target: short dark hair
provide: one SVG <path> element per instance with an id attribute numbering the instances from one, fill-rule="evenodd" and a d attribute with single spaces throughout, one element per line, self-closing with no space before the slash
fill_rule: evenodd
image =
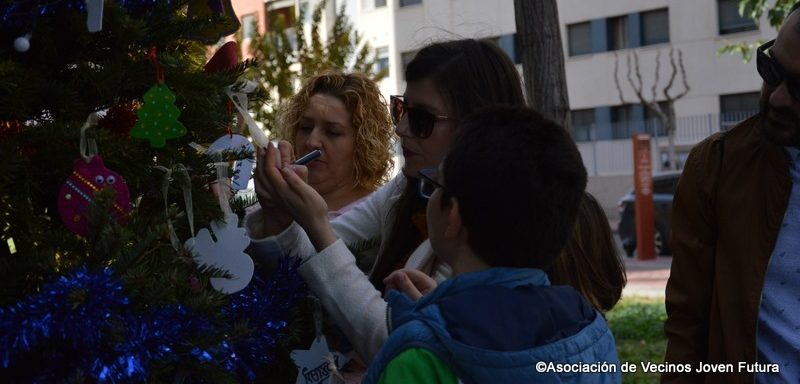
<path id="1" fill-rule="evenodd" d="M 457 132 L 443 165 L 443 173 L 446 191 L 458 201 L 463 225 L 468 229 L 468 242 L 477 255 L 492 267 L 547 268 L 559 254 L 572 233 L 578 208 L 587 183 L 587 173 L 576 145 L 568 132 L 561 126 L 528 107 L 495 106 L 481 110 L 465 118 Z"/>

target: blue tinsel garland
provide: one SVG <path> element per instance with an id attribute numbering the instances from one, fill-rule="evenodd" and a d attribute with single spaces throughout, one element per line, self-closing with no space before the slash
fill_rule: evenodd
<path id="1" fill-rule="evenodd" d="M 306 285 L 297 272 L 298 259 L 286 257 L 280 260 L 278 267 L 269 280 L 264 280 L 256 274 L 248 287 L 233 296 L 227 309 L 222 311 L 227 319 L 247 319 L 253 330 L 248 338 L 237 341 L 230 346 L 233 353 L 238 356 L 238 360 L 229 359 L 226 363 L 230 370 L 235 369 L 250 381 L 254 381 L 256 377 L 254 368 L 271 365 L 275 357 L 275 348 L 282 334 L 287 326 L 286 318 L 289 311 L 299 299 L 306 295 Z"/>
<path id="2" fill-rule="evenodd" d="M 268 281 L 256 276 L 245 290 L 230 296 L 230 304 L 222 311 L 230 327 L 235 321 L 247 320 L 252 330 L 247 337 L 222 342 L 217 346 L 203 349 L 189 344 L 187 339 L 201 334 L 226 333 L 227 329 L 216 329 L 210 320 L 181 306 L 160 307 L 144 313 L 133 312 L 120 281 L 109 268 L 92 273 L 82 268 L 43 287 L 40 293 L 31 296 L 8 308 L 0 308 L 0 367 L 21 370 L 14 365 L 34 352 L 41 365 L 22 368 L 23 373 L 33 382 L 51 382 L 77 372 L 104 383 L 142 382 L 148 379 L 152 362 L 166 363 L 181 360 L 181 351 L 189 351 L 189 356 L 199 363 L 217 364 L 251 382 L 256 380 L 256 368 L 272 365 L 275 358 L 275 348 L 287 326 L 286 317 L 289 311 L 305 293 L 305 285 L 298 273 L 296 259 L 284 258 Z"/>

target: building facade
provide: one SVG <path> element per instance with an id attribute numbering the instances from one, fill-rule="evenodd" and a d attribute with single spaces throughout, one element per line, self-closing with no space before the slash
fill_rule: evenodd
<path id="1" fill-rule="evenodd" d="M 641 103 L 628 78 L 640 87 L 645 99 L 666 108 L 664 90 L 672 76 L 671 54 L 677 71 L 670 90 L 672 97 L 684 91 L 683 78 L 690 89 L 673 103 L 676 119 L 676 166 L 680 168 L 691 146 L 712 133 L 728 127 L 757 111 L 761 81 L 756 72 L 754 60 L 746 64 L 740 55 L 718 54 L 719 49 L 728 43 L 768 41 L 777 34 L 764 19 L 759 25 L 738 16 L 738 0 L 557 0 L 569 96 L 572 113 L 572 129 L 591 177 L 590 188 L 608 207 L 630 188 L 633 169 L 631 135 L 635 133 L 649 133 L 652 137 L 653 164 L 667 166 L 667 142 L 661 122 Z M 381 82 L 381 89 L 385 96 L 404 93 L 404 67 L 420 48 L 433 41 L 461 38 L 492 38 L 519 64 L 513 0 L 482 1 L 477 0 L 329 0 L 327 17 L 331 19 L 336 9 L 343 7 L 359 32 L 378 54 L 381 67 L 388 67 L 390 75 Z M 240 18 L 238 3 L 260 3 L 264 11 L 312 9 L 317 0 L 233 0 Z"/>

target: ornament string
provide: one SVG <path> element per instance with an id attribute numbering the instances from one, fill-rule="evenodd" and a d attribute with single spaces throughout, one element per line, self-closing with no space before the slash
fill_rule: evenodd
<path id="1" fill-rule="evenodd" d="M 258 126 L 247 110 L 248 102 L 247 94 L 254 92 L 258 85 L 252 81 L 246 81 L 241 87 L 229 86 L 224 89 L 226 93 L 234 106 L 238 111 L 247 124 L 249 133 L 252 138 L 260 147 L 265 148 L 268 146 L 269 140 L 262 130 Z"/>
<path id="2" fill-rule="evenodd" d="M 168 194 L 170 182 L 174 175 L 175 180 L 182 190 L 191 237 L 195 235 L 191 187 L 190 177 L 186 168 L 183 164 L 178 163 L 171 168 L 160 166 L 156 166 L 155 168 L 165 172 L 165 176 L 162 185 L 162 193 L 163 195 L 171 245 L 176 251 L 180 251 L 182 247 L 173 226 L 172 221 L 169 215 Z"/>
<path id="3" fill-rule="evenodd" d="M 315 296 L 309 295 L 312 303 L 314 323 L 315 329 L 315 339 L 320 339 L 318 338 L 324 337 L 322 328 L 323 322 L 323 316 L 322 307 L 319 299 Z"/>
<path id="4" fill-rule="evenodd" d="M 156 47 L 152 47 L 149 51 L 147 57 L 150 60 L 154 63 L 156 74 L 156 82 L 161 85 L 164 81 L 164 74 L 158 59 L 157 51 Z"/>
<path id="5" fill-rule="evenodd" d="M 96 142 L 94 139 L 88 139 L 86 132 L 89 128 L 97 125 L 98 119 L 95 112 L 89 114 L 85 122 L 81 128 L 80 135 L 80 152 L 81 156 L 88 165 L 94 155 L 98 154 L 98 150 Z"/>
<path id="6" fill-rule="evenodd" d="M 215 163 L 217 172 L 217 184 L 220 188 L 217 188 L 217 195 L 221 209 L 225 217 L 232 213 L 232 210 L 230 206 L 229 200 L 231 193 L 230 179 L 228 176 L 228 162 L 219 162 Z"/>
<path id="7" fill-rule="evenodd" d="M 227 101 L 225 105 L 228 116 L 230 116 L 233 110 L 233 106 L 231 101 Z M 234 137 L 233 136 L 233 133 L 232 126 L 229 124 L 227 127 L 227 132 L 230 138 Z"/>

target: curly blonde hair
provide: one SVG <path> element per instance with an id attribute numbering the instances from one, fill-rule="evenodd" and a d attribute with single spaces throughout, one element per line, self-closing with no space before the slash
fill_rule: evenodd
<path id="1" fill-rule="evenodd" d="M 296 139 L 301 118 L 308 105 L 310 98 L 316 94 L 330 95 L 342 101 L 352 116 L 352 124 L 356 132 L 354 150 L 354 186 L 373 191 L 387 181 L 390 172 L 393 168 L 392 148 L 394 133 L 393 125 L 385 100 L 376 84 L 362 73 L 345 73 L 338 71 L 327 71 L 323 73 L 307 78 L 301 90 L 291 98 L 279 116 L 278 133 L 280 137 L 291 140 L 294 145 Z"/>

